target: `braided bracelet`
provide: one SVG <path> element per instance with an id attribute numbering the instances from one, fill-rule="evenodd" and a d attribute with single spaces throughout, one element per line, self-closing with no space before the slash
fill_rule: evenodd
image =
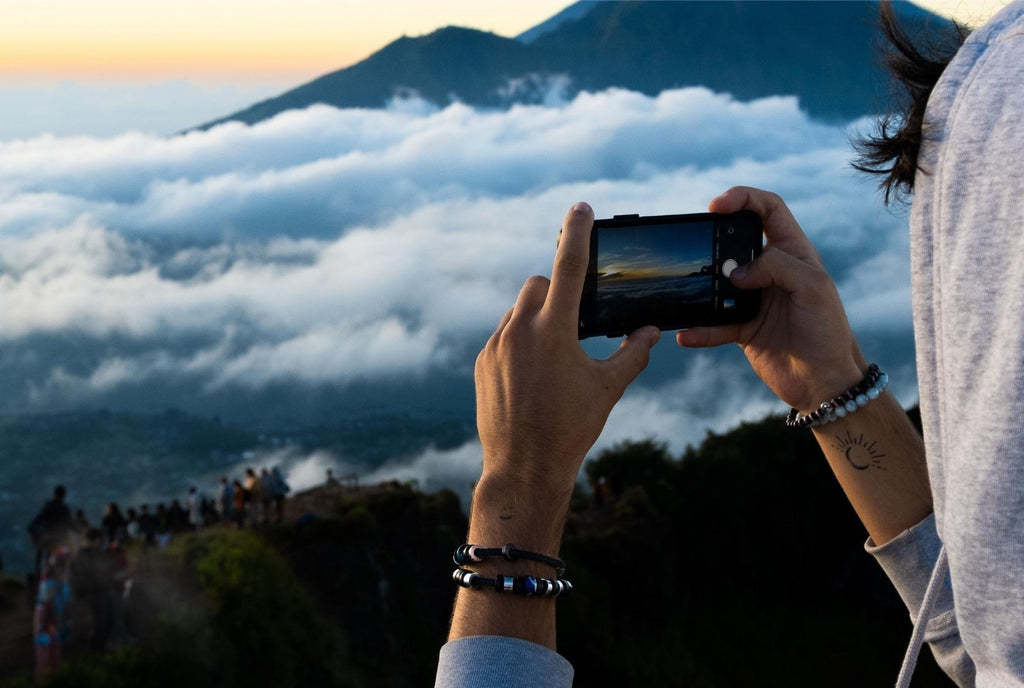
<path id="1" fill-rule="evenodd" d="M 542 563 L 554 567 L 558 578 L 565 574 L 565 562 L 557 558 L 516 548 L 513 544 L 509 543 L 500 548 L 485 548 L 481 546 L 468 544 L 461 545 L 454 551 L 453 562 L 460 567 L 483 561 L 485 557 L 501 556 L 510 562 L 521 559 Z"/>
<path id="2" fill-rule="evenodd" d="M 549 579 L 530 576 L 512 576 L 498 575 L 494 578 L 488 578 L 467 569 L 457 568 L 452 575 L 456 583 L 465 588 L 474 589 L 492 588 L 499 593 L 506 593 L 527 596 L 534 596 L 555 598 L 568 596 L 573 587 L 570 581 L 562 579 Z"/>
<path id="3" fill-rule="evenodd" d="M 797 409 L 792 408 L 786 419 L 786 426 L 793 428 L 803 428 L 811 426 L 817 427 L 840 419 L 867 405 L 871 401 L 878 398 L 888 385 L 889 379 L 888 375 L 880 370 L 877 364 L 872 363 L 869 368 L 863 380 L 846 391 L 829 401 L 822 403 L 818 409 L 802 417 Z"/>

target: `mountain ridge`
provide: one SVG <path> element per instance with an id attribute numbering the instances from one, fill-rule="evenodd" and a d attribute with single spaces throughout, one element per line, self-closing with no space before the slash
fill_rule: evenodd
<path id="1" fill-rule="evenodd" d="M 518 103 L 543 103 L 553 82 L 561 85 L 564 96 L 616 87 L 654 95 L 668 88 L 704 86 L 746 101 L 777 95 L 795 95 L 811 116 L 828 121 L 848 121 L 880 111 L 886 99 L 886 76 L 878 56 L 877 1 L 813 2 L 780 0 L 717 2 L 598 2 L 582 0 L 513 39 L 466 27 L 447 26 L 420 37 L 402 36 L 357 64 L 324 75 L 284 93 L 200 126 L 203 130 L 231 120 L 253 124 L 285 111 L 321 103 L 341 108 L 384 108 L 395 98 L 413 94 L 442 107 L 457 100 L 478 107 L 505 107 Z M 907 2 L 896 7 L 908 30 L 934 38 L 952 34 L 953 23 Z"/>

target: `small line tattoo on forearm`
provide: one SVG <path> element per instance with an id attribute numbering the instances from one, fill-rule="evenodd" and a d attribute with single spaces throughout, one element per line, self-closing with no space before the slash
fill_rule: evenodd
<path id="1" fill-rule="evenodd" d="M 849 464 L 855 469 L 861 471 L 870 469 L 887 470 L 882 461 L 886 456 L 878 446 L 878 442 L 865 437 L 863 433 L 855 436 L 848 430 L 845 436 L 838 435 L 834 436 L 835 441 L 832 446 L 844 455 Z"/>

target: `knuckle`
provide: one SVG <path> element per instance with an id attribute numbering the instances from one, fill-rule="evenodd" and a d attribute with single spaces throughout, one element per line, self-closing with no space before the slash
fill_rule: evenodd
<path id="1" fill-rule="evenodd" d="M 548 278 L 538 275 L 533 275 L 525 281 L 523 289 L 525 291 L 539 291 L 548 288 L 550 282 Z"/>

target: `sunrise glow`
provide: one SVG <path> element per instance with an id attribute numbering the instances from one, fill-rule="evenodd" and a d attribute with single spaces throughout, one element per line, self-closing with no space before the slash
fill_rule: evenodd
<path id="1" fill-rule="evenodd" d="M 444 2 L 423 3 L 412 0 L 326 2 L 322 0 L 300 0 L 284 5 L 280 2 L 228 0 L 139 3 L 122 0 L 98 0 L 87 3 L 59 0 L 54 2 L 6 4 L 0 30 L 0 77 L 123 78 L 222 78 L 233 75 L 280 75 L 313 76 L 357 62 L 402 35 L 421 35 L 450 23 L 513 36 L 548 18 L 570 3 L 561 0 L 529 0 L 514 3 Z"/>
<path id="2" fill-rule="evenodd" d="M 338 2 L 323 0 L 297 0 L 286 5 L 266 0 L 187 0 L 145 3 L 126 0 L 97 0 L 86 3 L 69 0 L 5 3 L 0 31 L 0 77 L 7 79 L 24 77 L 123 80 L 182 78 L 193 79 L 309 78 L 357 62 L 402 35 L 421 35 L 451 23 L 513 36 L 541 22 L 570 4 L 567 0 L 527 0 L 483 3 L 467 0 L 448 0 L 426 3 L 415 0 L 349 0 Z M 1003 5 L 1002 0 L 931 0 L 919 4 L 946 15 L 957 16 L 972 24 L 980 23 Z"/>

